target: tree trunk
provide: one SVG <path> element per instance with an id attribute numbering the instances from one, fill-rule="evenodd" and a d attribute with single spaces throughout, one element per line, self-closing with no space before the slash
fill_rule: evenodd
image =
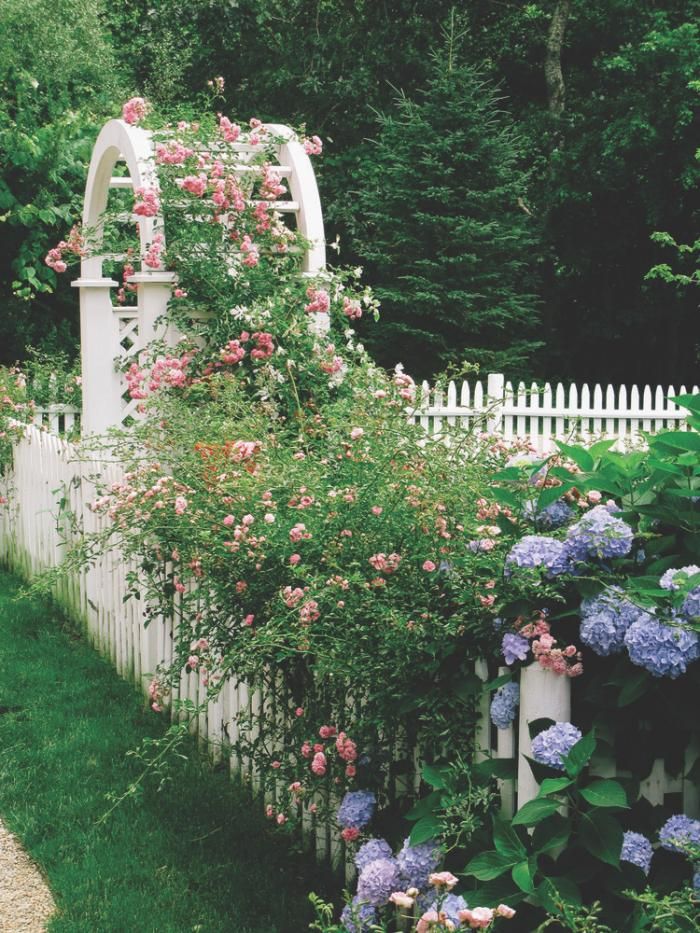
<path id="1" fill-rule="evenodd" d="M 561 117 L 565 107 L 565 87 L 561 64 L 561 55 L 564 37 L 568 19 L 571 11 L 572 0 L 558 0 L 553 14 L 547 39 L 544 69 L 547 89 L 549 112 L 556 117 Z"/>

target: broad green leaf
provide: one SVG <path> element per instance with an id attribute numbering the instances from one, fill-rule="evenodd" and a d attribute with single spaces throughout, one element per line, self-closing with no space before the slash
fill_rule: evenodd
<path id="1" fill-rule="evenodd" d="M 568 445 L 560 441 L 555 442 L 562 453 L 563 453 L 585 472 L 589 472 L 593 470 L 594 466 L 594 460 L 590 453 L 582 447 Z"/>
<path id="2" fill-rule="evenodd" d="M 473 769 L 476 774 L 483 778 L 493 777 L 504 780 L 513 779 L 516 775 L 516 762 L 514 758 L 504 759 L 498 759 L 497 758 L 484 760 L 476 764 Z"/>
<path id="3" fill-rule="evenodd" d="M 437 838 L 440 834 L 442 827 L 438 820 L 433 816 L 426 816 L 417 821 L 410 834 L 410 841 L 411 845 L 416 845 Z"/>
<path id="4" fill-rule="evenodd" d="M 595 736 L 593 730 L 585 735 L 573 746 L 563 762 L 565 767 L 566 772 L 570 777 L 575 778 L 580 774 L 587 764 L 595 750 L 596 744 Z"/>
<path id="5" fill-rule="evenodd" d="M 420 800 L 410 809 L 406 815 L 406 819 L 413 821 L 433 813 L 435 809 L 439 806 L 442 796 L 439 791 L 433 791 L 424 798 Z"/>
<path id="6" fill-rule="evenodd" d="M 550 718 L 542 717 L 528 722 L 528 728 L 531 740 L 534 739 L 536 735 L 553 725 L 555 721 Z"/>
<path id="7" fill-rule="evenodd" d="M 537 500 L 537 509 L 540 510 L 557 501 L 568 491 L 575 486 L 573 482 L 565 482 L 558 486 L 545 489 L 541 492 Z"/>
<path id="8" fill-rule="evenodd" d="M 515 859 L 504 855 L 494 850 L 481 853 L 473 858 L 468 864 L 465 869 L 465 873 L 472 875 L 479 880 L 486 881 L 491 880 L 498 877 L 510 868 L 515 864 Z"/>
<path id="9" fill-rule="evenodd" d="M 582 901 L 580 890 L 574 882 L 566 878 L 548 878 L 536 889 L 536 896 L 539 903 L 544 909 L 556 916 L 563 916 L 563 905 L 567 904 L 580 905 Z"/>
<path id="10" fill-rule="evenodd" d="M 443 789 L 446 787 L 445 774 L 446 769 L 427 764 L 423 766 L 422 773 L 423 780 L 432 787 L 438 789 Z"/>
<path id="11" fill-rule="evenodd" d="M 571 822 L 569 818 L 563 816 L 559 813 L 556 813 L 536 826 L 532 838 L 532 847 L 535 852 L 543 852 L 566 847 L 571 833 Z"/>
<path id="12" fill-rule="evenodd" d="M 512 868 L 511 872 L 511 876 L 520 889 L 529 894 L 534 893 L 535 889 L 534 879 L 537 868 L 536 858 L 523 860 Z"/>
<path id="13" fill-rule="evenodd" d="M 643 669 L 635 671 L 631 671 L 626 679 L 618 697 L 617 703 L 618 707 L 623 707 L 632 703 L 644 694 L 651 681 L 651 675 Z"/>
<path id="14" fill-rule="evenodd" d="M 550 794 L 558 793 L 570 786 L 574 783 L 573 779 L 563 777 L 561 778 L 545 778 L 540 785 L 538 796 L 540 798 L 545 797 Z"/>
<path id="15" fill-rule="evenodd" d="M 602 779 L 593 782 L 586 787 L 580 790 L 581 795 L 592 805 L 598 807 L 614 807 L 629 808 L 625 791 L 621 784 L 614 780 Z"/>
<path id="16" fill-rule="evenodd" d="M 493 832 L 494 844 L 498 852 L 503 856 L 512 858 L 514 862 L 523 858 L 527 855 L 527 851 L 523 843 L 517 833 L 513 828 L 510 822 L 494 816 L 493 821 Z"/>
<path id="17" fill-rule="evenodd" d="M 618 821 L 608 814 L 599 810 L 590 813 L 581 815 L 581 819 L 579 836 L 582 844 L 590 853 L 600 860 L 617 868 L 619 867 L 619 859 L 623 838 L 623 831 Z"/>
<path id="18" fill-rule="evenodd" d="M 546 799 L 535 798 L 522 806 L 515 815 L 512 821 L 512 825 L 532 826 L 542 821 L 555 812 L 561 804 L 557 801 Z"/>

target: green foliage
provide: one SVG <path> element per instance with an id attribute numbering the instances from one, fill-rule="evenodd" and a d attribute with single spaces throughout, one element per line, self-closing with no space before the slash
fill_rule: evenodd
<path id="1" fill-rule="evenodd" d="M 367 342 L 381 362 L 390 363 L 397 344 L 411 373 L 424 368 L 427 353 L 435 370 L 467 358 L 492 369 L 524 373 L 538 344 L 533 338 L 537 323 L 535 284 L 531 256 L 536 239 L 536 224 L 525 208 L 527 176 L 518 168 L 519 146 L 513 124 L 500 108 L 499 92 L 484 74 L 464 61 L 457 35 L 450 34 L 434 57 L 426 87 L 415 97 L 399 96 L 393 109 L 380 117 L 376 143 L 369 148 L 363 183 L 356 200 L 358 236 L 353 246 L 367 265 L 368 274 L 382 303 L 382 317 Z"/>
<path id="2" fill-rule="evenodd" d="M 102 0 L 62 0 L 48 6 L 40 0 L 8 0 L 0 7 L 0 244 L 0 291 L 3 301 L 2 361 L 10 362 L 24 355 L 26 345 L 44 343 L 72 351 L 76 331 L 75 294 L 65 286 L 55 298 L 49 297 L 56 287 L 56 276 L 42 261 L 72 216 L 80 213 L 85 171 L 95 134 L 122 94 L 113 53 L 101 25 Z"/>

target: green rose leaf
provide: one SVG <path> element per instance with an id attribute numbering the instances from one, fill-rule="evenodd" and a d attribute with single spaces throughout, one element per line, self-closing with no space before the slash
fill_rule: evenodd
<path id="1" fill-rule="evenodd" d="M 561 804 L 556 800 L 535 798 L 522 806 L 518 811 L 512 821 L 512 825 L 532 826 L 540 822 L 557 811 Z"/>
<path id="2" fill-rule="evenodd" d="M 629 808 L 625 791 L 621 784 L 616 781 L 604 779 L 606 780 L 597 780 L 580 790 L 581 795 L 592 805 L 598 807 L 616 807 Z"/>

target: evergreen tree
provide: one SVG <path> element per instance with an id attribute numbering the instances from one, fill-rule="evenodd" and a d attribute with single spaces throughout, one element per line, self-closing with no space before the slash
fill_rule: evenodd
<path id="1" fill-rule="evenodd" d="M 363 228 L 352 246 L 362 258 L 382 304 L 381 322 L 365 336 L 378 361 L 389 365 L 401 360 L 413 375 L 426 376 L 448 364 L 473 361 L 486 368 L 533 374 L 532 356 L 541 344 L 536 341 L 538 318 L 534 273 L 538 254 L 538 228 L 526 205 L 526 174 L 519 165 L 519 146 L 512 119 L 503 111 L 497 89 L 475 66 L 456 61 L 456 38 L 452 29 L 441 49 L 434 54 L 431 74 L 424 90 L 412 96 L 400 95 L 392 112 L 379 117 L 379 135 L 367 149 L 362 186 L 352 200 Z"/>

